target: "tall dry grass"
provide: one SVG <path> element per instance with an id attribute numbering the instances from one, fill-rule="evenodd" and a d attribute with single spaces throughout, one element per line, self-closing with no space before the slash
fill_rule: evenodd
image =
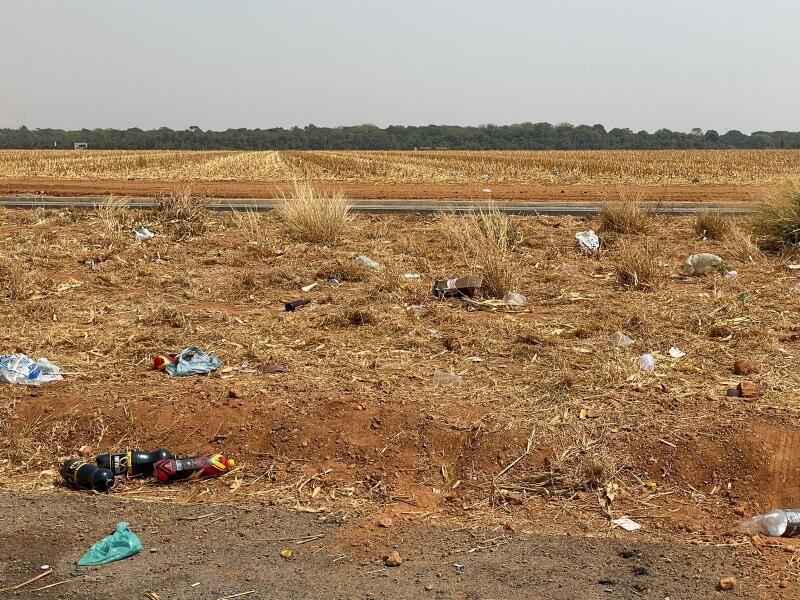
<path id="1" fill-rule="evenodd" d="M 698 237 L 706 239 L 718 240 L 722 240 L 732 235 L 736 228 L 733 219 L 729 216 L 720 212 L 708 211 L 704 211 L 697 214 L 694 219 L 693 228 Z"/>
<path id="2" fill-rule="evenodd" d="M 469 269 L 481 273 L 483 279 L 482 294 L 491 298 L 503 298 L 509 291 L 513 291 L 519 280 L 519 265 L 515 263 L 514 252 L 524 239 L 524 235 L 518 225 L 516 218 L 499 211 L 495 206 L 488 210 L 460 215 L 453 213 L 446 213 L 440 217 L 440 226 L 449 247 L 456 250 Z"/>
<path id="3" fill-rule="evenodd" d="M 154 210 L 160 218 L 165 226 L 176 232 L 180 237 L 184 237 L 202 234 L 209 228 L 210 214 L 208 207 L 210 203 L 209 198 L 193 196 L 189 186 L 172 190 L 168 193 L 157 198 L 154 204 Z"/>
<path id="4" fill-rule="evenodd" d="M 758 205 L 757 212 L 754 218 L 754 232 L 760 239 L 761 243 L 765 248 L 775 250 L 800 247 L 800 181 L 790 181 L 781 188 L 766 195 Z"/>
<path id="5" fill-rule="evenodd" d="M 607 233 L 628 234 L 647 234 L 651 229 L 651 216 L 642 207 L 639 197 L 627 198 L 623 193 L 619 200 L 606 202 L 601 206 L 599 231 Z"/>
<path id="6" fill-rule="evenodd" d="M 329 194 L 317 192 L 309 182 L 296 182 L 292 193 L 284 196 L 278 210 L 279 217 L 285 224 L 290 234 L 298 240 L 310 243 L 333 245 L 343 236 L 351 221 L 350 206 L 340 191 Z"/>
<path id="7" fill-rule="evenodd" d="M 615 266 L 615 274 L 619 284 L 628 288 L 640 290 L 652 290 L 658 287 L 664 275 L 658 263 L 658 258 L 661 249 L 651 243 L 637 244 L 625 241 L 620 243 L 617 249 L 617 260 Z"/>

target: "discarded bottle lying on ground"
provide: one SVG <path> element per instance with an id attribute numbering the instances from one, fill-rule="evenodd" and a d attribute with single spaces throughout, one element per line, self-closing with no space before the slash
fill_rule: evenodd
<path id="1" fill-rule="evenodd" d="M 173 454 L 162 448 L 149 452 L 138 450 L 132 450 L 124 452 L 99 454 L 96 458 L 96 462 L 99 467 L 110 470 L 115 475 L 153 475 L 153 466 L 155 462 L 173 458 Z"/>
<path id="2" fill-rule="evenodd" d="M 800 535 L 800 508 L 793 509 L 773 509 L 767 513 L 758 515 L 742 520 L 739 524 L 739 530 L 743 532 L 752 534 L 759 533 L 773 537 L 794 537 Z"/>
<path id="3" fill-rule="evenodd" d="M 634 341 L 624 333 L 621 331 L 616 331 L 611 337 L 612 344 L 616 347 L 628 347 L 634 344 Z"/>
<path id="4" fill-rule="evenodd" d="M 435 371 L 433 379 L 435 384 L 441 386 L 448 386 L 461 387 L 463 384 L 463 377 L 443 370 Z"/>
<path id="5" fill-rule="evenodd" d="M 305 305 L 310 303 L 312 301 L 309 299 L 298 299 L 285 303 L 285 311 L 289 312 L 293 311 L 297 308 Z"/>
<path id="6" fill-rule="evenodd" d="M 460 278 L 448 279 L 440 279 L 435 282 L 432 289 L 433 296 L 444 297 L 465 296 L 472 297 L 482 284 L 482 277 L 478 276 L 469 276 Z"/>
<path id="7" fill-rule="evenodd" d="M 189 479 L 195 479 L 204 475 L 218 478 L 235 467 L 235 461 L 222 454 L 217 453 L 185 458 L 160 460 L 154 463 L 154 473 L 158 481 L 166 483 L 174 481 Z"/>
<path id="8" fill-rule="evenodd" d="M 684 263 L 684 268 L 689 275 L 707 274 L 712 272 L 725 270 L 724 262 L 720 257 L 714 254 L 706 253 L 700 253 L 689 256 Z"/>
<path id="9" fill-rule="evenodd" d="M 652 373 L 655 369 L 655 359 L 652 354 L 647 353 L 640 356 L 638 363 L 641 370 L 648 373 Z"/>
<path id="10" fill-rule="evenodd" d="M 114 473 L 108 469 L 102 468 L 82 460 L 74 459 L 67 459 L 62 465 L 60 472 L 66 482 L 76 487 L 86 489 L 91 489 L 102 492 L 108 491 L 114 484 Z"/>

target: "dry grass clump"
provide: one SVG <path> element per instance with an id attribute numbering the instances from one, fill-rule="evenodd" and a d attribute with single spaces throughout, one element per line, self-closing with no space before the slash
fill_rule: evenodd
<path id="1" fill-rule="evenodd" d="M 599 231 L 606 233 L 633 234 L 647 234 L 651 229 L 650 215 L 643 209 L 639 198 L 628 199 L 623 196 L 620 200 L 605 203 L 601 206 Z"/>
<path id="2" fill-rule="evenodd" d="M 697 214 L 694 220 L 693 227 L 695 232 L 700 238 L 716 240 L 722 240 L 733 234 L 736 229 L 734 222 L 729 216 L 718 212 L 708 211 L 704 211 Z"/>
<path id="3" fill-rule="evenodd" d="M 342 237 L 350 222 L 350 206 L 341 192 L 335 192 L 331 194 L 318 193 L 308 182 L 296 183 L 293 192 L 289 197 L 284 196 L 283 201 L 278 211 L 279 216 L 285 223 L 291 235 L 298 240 L 310 243 L 333 245 Z"/>
<path id="4" fill-rule="evenodd" d="M 637 245 L 629 243 L 620 243 L 617 252 L 618 257 L 615 267 L 615 273 L 618 281 L 621 285 L 634 289 L 652 290 L 658 287 L 662 274 L 661 269 L 658 263 L 659 249 L 655 246 L 648 243 L 641 245 Z"/>
<path id="5" fill-rule="evenodd" d="M 752 240 L 750 236 L 737 227 L 734 226 L 725 241 L 725 247 L 726 255 L 730 256 L 738 260 L 748 262 L 755 262 L 765 259 L 764 255 L 758 247 Z"/>
<path id="6" fill-rule="evenodd" d="M 8 257 L 0 263 L 0 299 L 9 300 L 21 300 L 30 297 L 33 293 L 35 288 L 31 280 L 31 271 L 25 268 L 24 264 L 13 258 Z"/>
<path id="7" fill-rule="evenodd" d="M 234 220 L 237 227 L 243 232 L 248 248 L 258 255 L 265 255 L 271 253 L 271 243 L 272 237 L 265 216 L 253 210 L 247 210 L 243 211 L 237 211 L 234 216 Z"/>
<path id="8" fill-rule="evenodd" d="M 513 252 L 523 240 L 524 236 L 514 217 L 507 215 L 493 207 L 488 210 L 464 215 L 446 214 L 440 218 L 442 231 L 449 247 L 456 248 L 470 270 L 480 271 L 483 278 L 482 295 L 492 298 L 503 298 L 509 291 L 513 291 L 519 277 L 519 265 L 515 264 Z"/>
<path id="9" fill-rule="evenodd" d="M 132 221 L 127 199 L 123 198 L 117 197 L 112 194 L 104 201 L 96 206 L 96 209 L 103 229 L 105 238 L 114 241 L 120 241 L 132 236 Z"/>
<path id="10" fill-rule="evenodd" d="M 800 247 L 800 183 L 796 181 L 791 181 L 781 188 L 765 196 L 758 205 L 758 209 L 754 221 L 754 231 L 761 239 L 762 245 L 766 248 L 775 250 L 790 247 Z"/>
<path id="11" fill-rule="evenodd" d="M 369 278 L 371 272 L 368 267 L 357 264 L 351 260 L 337 260 L 325 264 L 318 269 L 317 273 L 317 277 L 324 280 L 336 279 L 340 282 L 359 282 L 364 281 Z"/>
<path id="12" fill-rule="evenodd" d="M 203 234 L 208 228 L 210 215 L 208 210 L 209 200 L 204 197 L 193 197 L 189 186 L 181 189 L 174 190 L 156 199 L 154 209 L 164 222 L 181 237 Z"/>

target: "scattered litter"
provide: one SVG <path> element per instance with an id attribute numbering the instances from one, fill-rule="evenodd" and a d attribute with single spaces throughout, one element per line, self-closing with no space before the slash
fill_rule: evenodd
<path id="1" fill-rule="evenodd" d="M 800 263 L 796 263 L 798 264 L 791 264 L 787 265 L 787 268 L 791 270 L 800 270 Z"/>
<path id="2" fill-rule="evenodd" d="M 435 339 L 441 339 L 441 336 L 437 329 L 431 328 L 427 330 L 428 333 L 430 338 Z"/>
<path id="3" fill-rule="evenodd" d="M 511 306 L 521 306 L 525 305 L 527 300 L 525 296 L 519 293 L 515 292 L 508 292 L 504 299 L 507 304 Z"/>
<path id="4" fill-rule="evenodd" d="M 485 188 L 481 191 L 483 191 L 483 193 L 490 193 L 493 191 L 489 188 Z"/>
<path id="5" fill-rule="evenodd" d="M 420 279 L 420 273 L 413 272 L 409 272 L 404 274 L 404 278 L 410 280 L 416 280 Z"/>
<path id="6" fill-rule="evenodd" d="M 382 266 L 377 262 L 364 255 L 360 255 L 354 259 L 355 263 L 360 265 L 365 266 L 374 270 L 379 270 Z"/>
<path id="7" fill-rule="evenodd" d="M 793 287 L 793 291 L 796 292 L 800 293 L 800 282 L 796 282 L 794 286 Z"/>
<path id="8" fill-rule="evenodd" d="M 338 288 L 341 284 L 339 280 L 335 278 L 331 278 L 328 282 L 331 287 Z"/>
<path id="9" fill-rule="evenodd" d="M 773 537 L 794 537 L 800 535 L 800 509 L 773 509 L 767 513 L 754 516 L 740 521 L 739 526 L 739 530 L 746 533 L 753 534 L 759 533 L 765 535 Z"/>
<path id="10" fill-rule="evenodd" d="M 269 374 L 282 373 L 286 371 L 286 367 L 282 365 L 276 364 L 264 364 L 257 367 L 258 371 L 263 374 Z"/>
<path id="11" fill-rule="evenodd" d="M 578 241 L 580 248 L 583 252 L 590 253 L 597 252 L 600 248 L 600 242 L 598 237 L 593 230 L 577 232 L 575 236 Z"/>
<path id="12" fill-rule="evenodd" d="M 220 477 L 235 467 L 235 461 L 223 454 L 217 453 L 193 457 L 176 459 L 174 458 L 156 461 L 153 466 L 154 474 L 157 480 L 164 483 L 187 479 L 195 479 L 204 475 L 216 478 Z"/>
<path id="13" fill-rule="evenodd" d="M 138 537 L 131 531 L 127 522 L 118 522 L 113 534 L 97 542 L 78 560 L 78 567 L 105 565 L 134 555 L 142 551 L 142 544 Z"/>
<path id="14" fill-rule="evenodd" d="M 163 365 L 163 369 L 171 376 L 185 376 L 205 374 L 212 372 L 216 370 L 223 365 L 222 360 L 195 347 L 187 347 L 182 350 L 176 355 L 174 359 Z M 167 358 L 172 355 L 166 355 Z"/>
<path id="15" fill-rule="evenodd" d="M 302 287 L 301 286 L 301 291 L 305 292 L 309 292 L 315 288 L 318 284 L 319 283 L 315 282 Z"/>
<path id="16" fill-rule="evenodd" d="M 730 270 L 726 272 L 725 271 L 724 278 L 728 279 L 732 279 L 738 277 L 738 272 L 735 270 Z"/>
<path id="17" fill-rule="evenodd" d="M 29 385 L 38 386 L 44 383 L 63 380 L 60 369 L 46 358 L 40 358 L 35 362 L 24 354 L 0 355 L 0 380 L 13 384 Z"/>
<path id="18" fill-rule="evenodd" d="M 293 283 L 297 285 L 299 285 L 302 283 L 302 279 L 298 276 L 295 276 L 292 280 Z"/>
<path id="19" fill-rule="evenodd" d="M 50 569 L 50 565 L 46 564 L 44 564 L 40 566 L 41 571 L 42 570 L 45 571 Z"/>
<path id="20" fill-rule="evenodd" d="M 285 549 L 280 552 L 280 556 L 287 559 L 292 557 L 294 552 L 290 549 Z"/>
<path id="21" fill-rule="evenodd" d="M 578 266 L 574 264 L 570 263 L 565 263 L 563 264 L 562 265 L 562 270 L 566 273 L 572 275 L 578 273 Z"/>
<path id="22" fill-rule="evenodd" d="M 750 381 L 743 381 L 738 384 L 737 389 L 739 397 L 748 398 L 753 398 L 762 396 L 766 391 L 766 387 L 762 384 Z"/>
<path id="23" fill-rule="evenodd" d="M 464 296 L 472 297 L 482 284 L 482 277 L 478 276 L 470 276 L 466 277 L 447 279 L 440 279 L 435 282 L 432 288 L 432 295 L 443 298 L 445 297 Z"/>
<path id="24" fill-rule="evenodd" d="M 723 270 L 725 267 L 722 259 L 718 255 L 707 253 L 700 253 L 689 256 L 684 263 L 684 268 L 689 275 L 696 275 L 709 273 Z"/>
<path id="25" fill-rule="evenodd" d="M 98 467 L 111 470 L 114 475 L 127 475 L 131 476 L 140 475 L 152 475 L 154 463 L 161 460 L 173 458 L 173 454 L 164 448 L 159 448 L 151 452 L 139 450 L 131 450 L 124 452 L 113 452 L 97 455 L 95 460 Z"/>
<path id="26" fill-rule="evenodd" d="M 409 308 L 412 312 L 413 313 L 418 316 L 421 315 L 424 309 L 423 305 L 419 304 L 414 304 L 409 307 Z"/>
<path id="27" fill-rule="evenodd" d="M 443 370 L 437 370 L 434 374 L 434 385 L 461 387 L 463 384 L 463 377 Z"/>
<path id="28" fill-rule="evenodd" d="M 669 356 L 673 358 L 678 359 L 683 357 L 687 354 L 676 347 L 672 346 L 668 351 Z"/>
<path id="29" fill-rule="evenodd" d="M 638 363 L 641 370 L 651 374 L 655 370 L 655 359 L 652 354 L 647 353 L 640 356 Z"/>
<path id="30" fill-rule="evenodd" d="M 634 344 L 634 340 L 629 337 L 621 331 L 616 331 L 611 337 L 612 344 L 616 347 L 629 347 Z"/>
<path id="31" fill-rule="evenodd" d="M 617 519 L 612 520 L 611 522 L 614 526 L 619 527 L 629 532 L 631 531 L 635 531 L 641 528 L 641 525 L 633 520 L 627 516 L 624 516 Z"/>
<path id="32" fill-rule="evenodd" d="M 154 233 L 145 227 L 141 227 L 134 231 L 135 241 L 140 242 L 150 239 L 155 238 L 155 233 Z"/>
<path id="33" fill-rule="evenodd" d="M 88 489 L 103 492 L 109 491 L 114 486 L 114 473 L 110 470 L 87 462 L 80 459 L 71 458 L 64 461 L 61 467 L 60 472 L 63 479 L 69 484 L 77 488 Z"/>
<path id="34" fill-rule="evenodd" d="M 312 301 L 308 299 L 298 299 L 285 303 L 285 312 L 292 312 L 296 309 L 302 306 L 309 304 Z"/>

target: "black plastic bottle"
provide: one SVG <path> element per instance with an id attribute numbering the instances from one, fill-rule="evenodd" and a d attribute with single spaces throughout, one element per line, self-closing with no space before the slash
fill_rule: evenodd
<path id="1" fill-rule="evenodd" d="M 102 468 L 111 470 L 114 475 L 153 475 L 153 464 L 157 461 L 174 458 L 172 454 L 167 449 L 160 448 L 151 452 L 147 452 L 139 450 L 132 450 L 125 452 L 100 454 L 96 458 L 97 465 Z"/>
<path id="2" fill-rule="evenodd" d="M 67 459 L 63 464 L 60 471 L 62 476 L 66 482 L 78 488 L 91 489 L 101 492 L 107 492 L 114 484 L 114 475 L 110 470 L 100 467 L 82 460 L 74 459 Z"/>

